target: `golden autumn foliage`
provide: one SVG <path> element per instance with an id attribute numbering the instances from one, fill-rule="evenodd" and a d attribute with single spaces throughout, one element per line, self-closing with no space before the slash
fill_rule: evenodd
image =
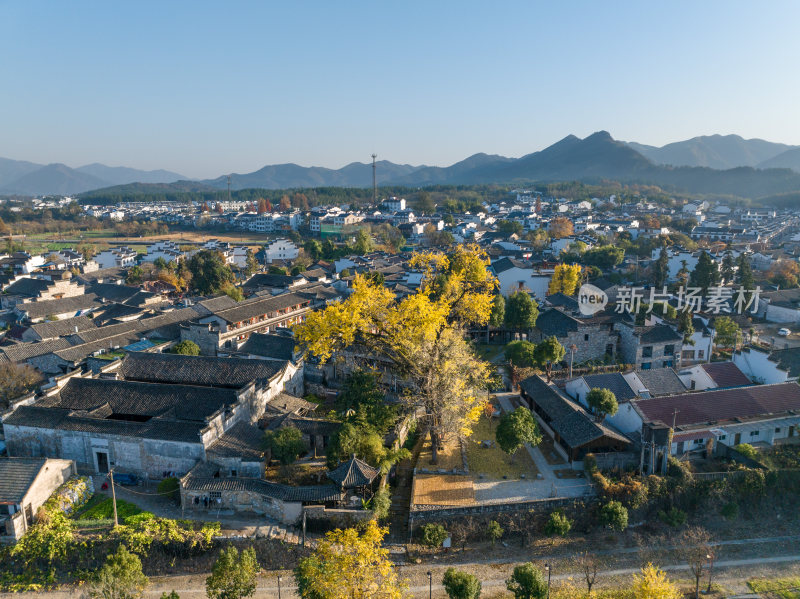
<path id="1" fill-rule="evenodd" d="M 651 564 L 647 564 L 641 571 L 641 575 L 634 575 L 633 591 L 635 599 L 680 599 L 682 595 L 674 584 L 670 582 L 666 575 L 666 573 Z"/>
<path id="2" fill-rule="evenodd" d="M 483 408 L 480 390 L 485 388 L 489 375 L 488 365 L 476 357 L 463 335 L 464 326 L 484 326 L 489 320 L 497 281 L 488 270 L 489 260 L 485 253 L 475 245 L 456 246 L 450 253 L 426 252 L 415 254 L 410 261 L 410 266 L 423 274 L 418 292 L 398 300 L 393 292 L 361 275 L 354 277 L 351 294 L 344 300 L 308 315 L 306 321 L 295 326 L 295 337 L 305 354 L 313 354 L 324 362 L 335 359 L 337 352 L 356 345 L 389 362 L 397 375 L 409 383 L 408 402 L 426 407 L 433 420 L 433 434 L 439 436 L 451 433 L 469 435 Z"/>
<path id="3" fill-rule="evenodd" d="M 571 265 L 565 264 L 560 264 L 555 267 L 554 273 L 550 281 L 547 293 L 551 295 L 560 292 L 568 296 L 574 295 L 577 291 L 580 285 L 582 269 L 580 265 L 576 264 Z"/>
<path id="4" fill-rule="evenodd" d="M 301 560 L 295 572 L 300 597 L 311 599 L 323 598 L 328 599 L 399 599 L 404 596 L 405 583 L 399 579 L 390 559 L 388 549 L 382 547 L 381 543 L 389 529 L 379 527 L 374 520 L 369 520 L 361 534 L 357 528 L 337 529 L 328 533 L 311 556 Z"/>

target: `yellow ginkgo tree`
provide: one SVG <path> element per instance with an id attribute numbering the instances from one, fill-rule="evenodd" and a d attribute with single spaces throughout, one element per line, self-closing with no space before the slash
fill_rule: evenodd
<path id="1" fill-rule="evenodd" d="M 491 314 L 493 297 L 497 282 L 488 269 L 489 261 L 485 253 L 475 245 L 459 245 L 447 254 L 435 252 L 417 253 L 410 260 L 410 267 L 422 273 L 422 280 L 417 292 L 398 300 L 392 291 L 362 276 L 354 277 L 350 296 L 310 315 L 294 328 L 297 342 L 306 355 L 312 354 L 324 362 L 337 359 L 344 350 L 356 350 L 349 353 L 379 359 L 406 383 L 406 399 L 410 404 L 424 406 L 428 415 L 435 463 L 437 450 L 447 435 L 456 434 L 468 436 L 484 408 L 481 390 L 486 388 L 490 373 L 488 365 L 476 356 L 464 335 L 464 328 L 485 326 Z"/>

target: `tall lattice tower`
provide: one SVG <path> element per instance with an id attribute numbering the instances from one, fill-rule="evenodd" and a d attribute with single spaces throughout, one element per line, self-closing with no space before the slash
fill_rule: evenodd
<path id="1" fill-rule="evenodd" d="M 376 162 L 377 154 L 374 153 L 371 155 L 372 159 L 373 183 L 373 204 L 377 204 L 377 193 L 376 170 Z"/>

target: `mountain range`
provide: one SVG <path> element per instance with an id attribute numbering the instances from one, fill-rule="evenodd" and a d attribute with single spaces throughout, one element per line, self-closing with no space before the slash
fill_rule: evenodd
<path id="1" fill-rule="evenodd" d="M 746 197 L 756 197 L 800 191 L 800 147 L 731 135 L 703 136 L 658 147 L 614 140 L 608 132 L 599 131 L 583 139 L 570 135 L 543 150 L 515 158 L 478 153 L 448 167 L 418 166 L 381 161 L 377 163 L 377 180 L 380 185 L 417 186 L 444 184 L 512 183 L 581 180 L 592 182 L 607 180 L 658 185 L 666 188 L 694 193 L 729 194 Z M 228 175 L 200 181 L 189 181 L 177 173 L 162 170 L 150 171 L 93 164 L 74 169 L 61 164 L 42 165 L 0 158 L 0 194 L 42 195 L 49 194 L 73 194 L 109 187 L 137 183 L 140 192 L 152 185 L 153 192 L 184 191 L 188 188 L 225 189 L 228 184 Z M 261 188 L 273 189 L 333 186 L 348 187 L 369 187 L 372 183 L 372 164 L 355 162 L 338 169 L 300 166 L 296 164 L 270 165 L 251 173 L 230 175 L 232 189 Z"/>
<path id="2" fill-rule="evenodd" d="M 112 167 L 95 163 L 76 168 L 72 168 L 60 163 L 55 163 L 46 165 L 0 158 L 0 194 L 39 195 L 68 195 L 105 187 L 130 183 L 168 183 L 187 178 L 180 174 L 164 170 L 147 171 L 125 167 Z"/>

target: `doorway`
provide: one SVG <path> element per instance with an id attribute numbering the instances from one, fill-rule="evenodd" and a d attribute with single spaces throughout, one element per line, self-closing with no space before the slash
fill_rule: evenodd
<path id="1" fill-rule="evenodd" d="M 96 454 L 97 464 L 97 468 L 99 473 L 108 473 L 109 471 L 108 453 L 104 452 L 97 451 Z"/>
<path id="2" fill-rule="evenodd" d="M 735 434 L 734 445 L 739 445 L 741 442 L 741 433 L 737 433 Z"/>

